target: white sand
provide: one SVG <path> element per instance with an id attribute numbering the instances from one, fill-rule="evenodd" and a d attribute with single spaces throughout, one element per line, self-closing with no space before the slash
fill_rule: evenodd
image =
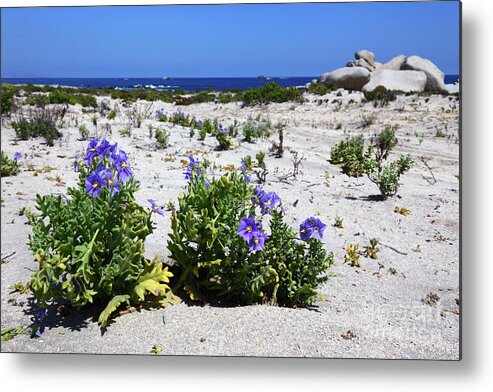
<path id="1" fill-rule="evenodd" d="M 324 240 L 327 250 L 334 251 L 336 264 L 332 271 L 336 273 L 320 290 L 328 299 L 315 310 L 282 308 L 263 305 L 228 308 L 190 306 L 182 303 L 165 309 L 132 313 L 118 317 L 103 336 L 95 322 L 86 314 L 73 313 L 65 318 L 53 314 L 48 317 L 49 327 L 39 340 L 21 334 L 8 342 L 2 342 L 2 351 L 112 353 L 148 353 L 155 343 L 163 347 L 162 354 L 347 357 L 459 359 L 459 180 L 458 103 L 454 97 L 432 97 L 401 96 L 387 107 L 375 109 L 371 103 L 361 103 L 362 93 L 334 92 L 322 97 L 307 95 L 310 102 L 302 104 L 283 103 L 241 109 L 239 104 L 198 104 L 179 108 L 202 119 L 218 117 L 225 127 L 237 119 L 242 125 L 249 116 L 261 115 L 275 123 L 279 120 L 287 120 L 284 143 L 287 149 L 282 160 L 267 156 L 268 180 L 265 189 L 275 191 L 283 198 L 288 222 L 295 228 L 306 216 L 317 215 L 328 225 Z M 18 176 L 2 178 L 1 239 L 1 257 L 16 251 L 1 267 L 2 328 L 30 325 L 28 296 L 11 293 L 10 284 L 27 281 L 36 265 L 25 243 L 31 229 L 17 212 L 23 207 L 34 207 L 35 193 L 64 192 L 78 178 L 71 168 L 74 150 L 84 150 L 87 142 L 76 141 L 80 134 L 74 122 L 76 117 L 92 131 L 91 116 L 76 106 L 70 108 L 68 127 L 63 129 L 64 137 L 48 148 L 38 140 L 16 142 L 13 130 L 3 125 L 1 148 L 11 157 L 17 150 L 28 156 L 22 160 L 22 171 Z M 239 166 L 241 157 L 268 150 L 276 135 L 252 145 L 235 138 L 237 147 L 231 151 L 216 152 L 217 140 L 209 135 L 204 142 L 189 138 L 189 129 L 157 122 L 153 113 L 162 106 L 168 114 L 177 109 L 174 105 L 155 102 L 151 119 L 145 120 L 140 129 L 133 128 L 131 137 L 121 137 L 118 132 L 128 121 L 123 104 L 117 103 L 122 112 L 114 121 L 100 120 L 100 124 L 109 122 L 114 133 L 107 137 L 128 152 L 137 178 L 143 184 L 136 197 L 143 206 L 152 197 L 162 204 L 175 200 L 186 184 L 180 160 L 191 154 L 200 158 L 206 157 L 220 165 L 232 164 Z M 375 201 L 367 197 L 378 194 L 378 188 L 365 177 L 349 178 L 328 161 L 330 148 L 347 134 L 369 137 L 387 126 L 398 126 L 399 144 L 390 159 L 401 153 L 411 153 L 416 165 L 402 177 L 399 195 L 384 201 Z M 379 238 L 384 245 L 377 261 L 362 257 L 362 269 L 343 264 L 346 244 L 357 243 L 363 248 L 371 237 Z M 165 218 L 155 216 L 157 228 L 147 242 L 147 255 L 167 257 L 166 241 L 170 227 L 168 211 Z M 162 125 L 171 132 L 169 148 L 158 151 L 148 137 L 148 124 Z M 291 150 L 305 156 L 301 176 L 287 184 L 278 181 L 278 176 L 292 169 Z M 34 177 L 26 168 L 28 163 L 38 169 L 48 165 L 56 169 Z M 441 297 L 436 306 L 426 305 L 422 300 L 432 292 Z M 431 186 L 431 174 L 420 160 L 420 156 L 427 158 L 437 182 Z M 362 128 L 362 116 L 375 115 L 374 125 Z M 335 216 L 343 217 L 345 228 L 340 230 L 332 226 Z M 408 217 L 393 212 L 396 205 L 412 211 Z M 58 175 L 63 179 L 63 187 L 50 180 Z M 437 127 L 449 136 L 442 138 L 435 137 Z M 349 330 L 357 336 L 351 339 L 341 337 Z"/>

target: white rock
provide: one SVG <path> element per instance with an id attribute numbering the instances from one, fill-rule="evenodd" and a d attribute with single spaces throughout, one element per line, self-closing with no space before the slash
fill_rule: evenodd
<path id="1" fill-rule="evenodd" d="M 445 75 L 438 67 L 429 60 L 423 58 L 419 56 L 409 56 L 406 60 L 401 67 L 402 70 L 412 70 L 425 72 L 427 77 L 427 82 L 425 87 L 426 91 L 437 92 L 442 92 L 447 91 L 445 87 L 444 80 Z"/>
<path id="2" fill-rule="evenodd" d="M 389 62 L 382 64 L 379 68 L 379 70 L 400 70 L 403 63 L 405 62 L 406 58 L 404 55 L 398 55 L 390 60 Z"/>
<path id="3" fill-rule="evenodd" d="M 371 65 L 374 66 L 375 60 L 375 55 L 374 53 L 367 50 L 361 50 L 357 52 L 356 51 L 355 56 L 356 60 L 362 59 L 364 60 Z"/>
<path id="4" fill-rule="evenodd" d="M 370 71 L 362 67 L 343 67 L 345 68 L 340 68 L 328 73 L 324 73 L 320 78 L 319 81 L 326 84 L 328 86 L 335 85 L 339 88 L 343 88 L 349 90 L 356 90 L 360 91 L 363 86 L 369 82 L 370 78 Z"/>
<path id="5" fill-rule="evenodd" d="M 372 91 L 378 86 L 382 86 L 389 90 L 408 92 L 421 92 L 425 90 L 427 79 L 427 75 L 421 71 L 407 71 L 385 70 L 380 70 L 373 73 L 369 82 L 363 88 L 363 92 Z"/>

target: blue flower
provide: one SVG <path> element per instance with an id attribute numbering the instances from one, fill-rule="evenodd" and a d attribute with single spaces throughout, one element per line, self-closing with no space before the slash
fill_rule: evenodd
<path id="1" fill-rule="evenodd" d="M 260 200 L 261 204 L 260 205 L 262 214 L 270 214 L 273 209 L 278 205 L 282 208 L 282 201 L 280 197 L 274 192 L 270 192 L 268 193 L 264 193 L 264 194 Z"/>
<path id="2" fill-rule="evenodd" d="M 264 249 L 265 243 L 266 238 L 267 240 L 267 236 L 264 232 L 260 231 L 256 231 L 252 237 L 248 242 L 249 248 L 249 250 L 254 252 L 261 251 Z"/>
<path id="3" fill-rule="evenodd" d="M 113 155 L 116 168 L 121 181 L 125 182 L 131 178 L 132 176 L 132 170 L 131 170 L 127 155 L 126 154 L 122 149 L 118 153 Z"/>
<path id="4" fill-rule="evenodd" d="M 99 139 L 95 138 L 90 141 L 87 149 L 86 152 L 85 160 L 89 167 L 90 166 L 91 166 L 93 161 L 96 156 L 98 156 L 97 148 L 98 142 L 99 144 Z"/>
<path id="5" fill-rule="evenodd" d="M 325 230 L 326 226 L 320 219 L 314 217 L 310 217 L 304 220 L 300 225 L 300 237 L 303 241 L 307 241 L 310 239 L 322 239 L 324 230 Z"/>
<path id="6" fill-rule="evenodd" d="M 151 204 L 151 212 L 153 213 L 157 213 L 162 216 L 164 217 L 164 213 L 162 209 L 162 208 L 159 207 L 155 201 L 156 200 L 150 199 L 146 200 Z"/>
<path id="7" fill-rule="evenodd" d="M 117 145 L 115 142 L 112 146 L 110 142 L 105 139 L 103 139 L 100 144 L 96 149 L 97 152 L 101 160 L 105 157 L 111 157 L 114 152 L 116 151 Z"/>
<path id="8" fill-rule="evenodd" d="M 15 161 L 22 159 L 22 154 L 19 152 L 15 152 L 13 158 L 14 162 Z"/>
<path id="9" fill-rule="evenodd" d="M 241 169 L 245 177 L 245 181 L 248 183 L 252 182 L 251 181 L 251 175 L 252 174 L 248 173 L 246 165 L 244 161 L 242 159 L 241 162 Z"/>
<path id="10" fill-rule="evenodd" d="M 254 217 L 248 217 L 250 218 L 245 218 L 241 219 L 237 232 L 245 241 L 249 242 L 256 233 L 260 231 L 260 230 L 257 225 Z"/>
<path id="11" fill-rule="evenodd" d="M 78 160 L 79 154 L 77 151 L 74 155 L 74 170 L 75 172 L 79 172 L 79 164 Z"/>
<path id="12" fill-rule="evenodd" d="M 86 191 L 87 195 L 94 196 L 92 197 L 97 197 L 101 192 L 102 187 L 107 186 L 107 172 L 108 168 L 103 170 L 97 170 L 93 172 L 87 177 L 85 181 Z"/>
<path id="13" fill-rule="evenodd" d="M 185 175 L 185 179 L 187 180 L 191 179 L 193 170 L 194 168 L 197 175 L 197 177 L 200 177 L 201 172 L 199 164 L 199 161 L 195 159 L 191 156 L 188 157 L 188 158 L 190 162 L 188 166 L 187 167 L 186 172 L 182 173 Z"/>

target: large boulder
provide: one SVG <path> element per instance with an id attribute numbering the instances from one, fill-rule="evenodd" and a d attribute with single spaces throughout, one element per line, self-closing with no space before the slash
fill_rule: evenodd
<path id="1" fill-rule="evenodd" d="M 400 68 L 403 70 L 408 70 L 421 71 L 425 73 L 427 77 L 427 80 L 425 90 L 432 92 L 447 92 L 444 82 L 444 73 L 434 64 L 429 60 L 415 55 L 407 58 Z"/>
<path id="2" fill-rule="evenodd" d="M 427 81 L 427 75 L 421 71 L 407 71 L 385 70 L 380 70 L 372 74 L 370 81 L 361 89 L 365 92 L 373 91 L 376 87 L 381 86 L 385 87 L 388 90 L 408 92 L 424 92 Z"/>
<path id="3" fill-rule="evenodd" d="M 361 50 L 355 53 L 355 58 L 356 60 L 360 60 L 360 59 L 364 60 L 373 67 L 375 66 L 375 55 L 374 53 L 367 50 Z"/>
<path id="4" fill-rule="evenodd" d="M 401 69 L 402 65 L 406 60 L 406 57 L 403 55 L 399 55 L 393 58 L 388 62 L 379 66 L 378 69 L 381 70 L 396 70 L 396 71 Z"/>
<path id="5" fill-rule="evenodd" d="M 335 85 L 338 88 L 343 88 L 349 90 L 356 90 L 361 91 L 362 87 L 367 84 L 370 79 L 370 71 L 362 67 L 356 66 L 358 67 L 348 67 L 340 68 L 330 72 L 324 74 L 320 76 L 319 82 L 323 83 L 327 86 Z"/>

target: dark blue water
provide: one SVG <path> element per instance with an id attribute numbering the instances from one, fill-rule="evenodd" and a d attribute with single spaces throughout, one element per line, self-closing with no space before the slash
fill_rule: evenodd
<path id="1" fill-rule="evenodd" d="M 172 78 L 168 79 L 158 78 L 3 78 L 1 82 L 15 84 L 30 84 L 57 85 L 77 87 L 96 88 L 137 89 L 145 89 L 169 90 L 182 89 L 187 91 L 194 90 L 204 90 L 208 88 L 212 88 L 216 90 L 223 90 L 256 88 L 261 86 L 268 82 L 273 81 L 285 87 L 294 86 L 302 86 L 318 77 L 315 76 L 307 76 L 305 77 L 269 77 L 265 79 L 248 77 L 240 78 Z M 455 83 L 458 79 L 458 75 L 445 75 L 445 83 Z"/>

